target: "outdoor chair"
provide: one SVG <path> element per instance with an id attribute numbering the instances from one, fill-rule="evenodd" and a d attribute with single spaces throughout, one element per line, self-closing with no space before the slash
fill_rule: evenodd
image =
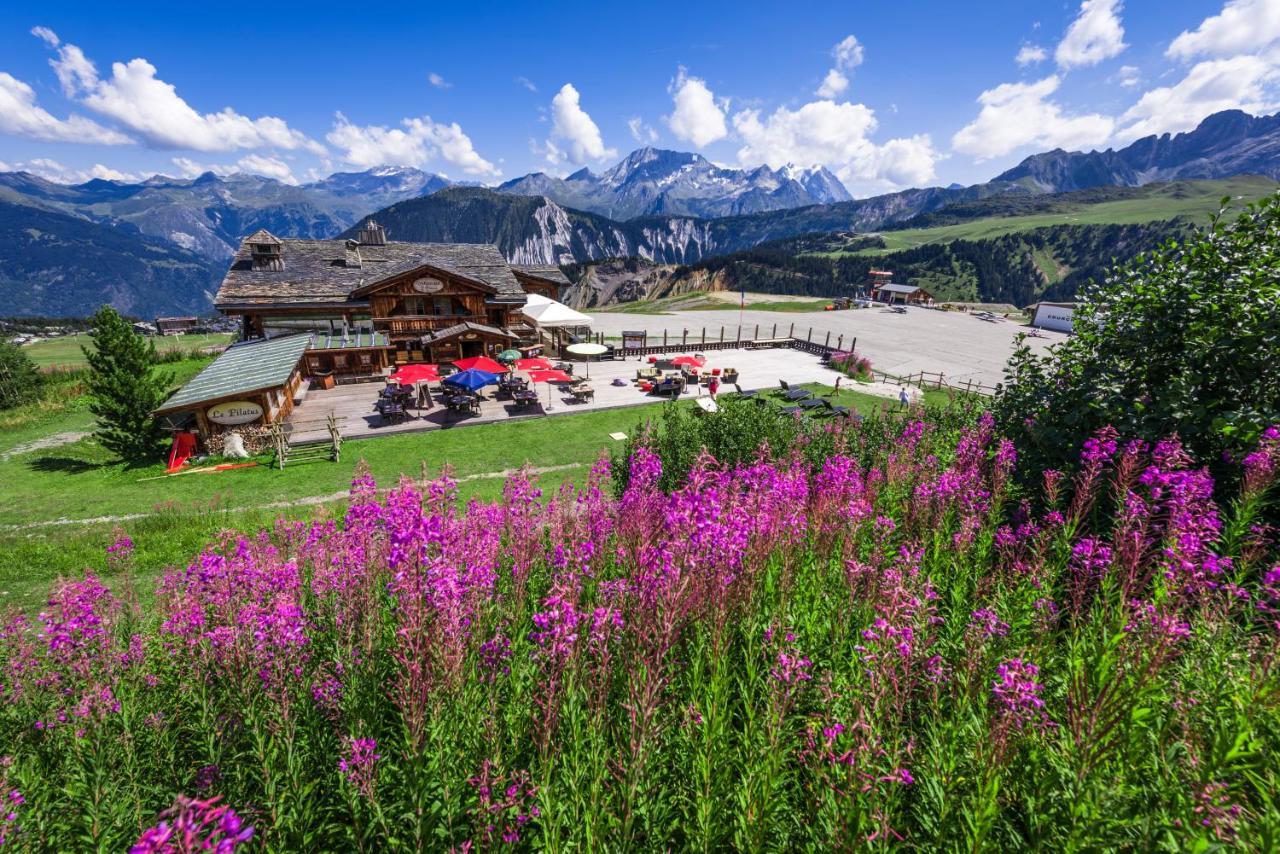
<path id="1" fill-rule="evenodd" d="M 787 381 L 779 379 L 779 389 L 783 394 L 790 392 L 791 388 Z"/>
<path id="2" fill-rule="evenodd" d="M 821 407 L 824 402 L 822 399 L 810 397 L 799 401 L 799 406 L 806 411 Z"/>
<path id="3" fill-rule="evenodd" d="M 800 406 L 788 406 L 786 407 L 780 407 L 778 411 L 784 414 L 793 416 L 798 413 L 803 412 Z"/>
<path id="4" fill-rule="evenodd" d="M 830 400 L 823 398 L 820 402 L 825 412 L 830 415 L 848 417 L 850 412 L 848 408 L 841 405 L 833 404 Z"/>
<path id="5" fill-rule="evenodd" d="M 755 398 L 757 393 L 756 391 L 744 391 L 739 384 L 733 383 L 737 397 L 743 399 Z"/>
<path id="6" fill-rule="evenodd" d="M 785 399 L 795 402 L 812 397 L 812 392 L 801 388 L 792 388 L 784 394 Z"/>

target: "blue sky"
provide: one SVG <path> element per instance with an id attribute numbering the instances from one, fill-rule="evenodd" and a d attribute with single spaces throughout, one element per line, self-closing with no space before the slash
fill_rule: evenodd
<path id="1" fill-rule="evenodd" d="M 1071 2 L 847 2 L 826 4 L 674 3 L 616 4 L 264 4 L 202 8 L 202 4 L 11 4 L 0 16 L 0 169 L 25 168 L 59 180 L 241 170 L 300 182 L 334 171 L 407 164 L 462 179 L 493 183 L 537 170 L 565 174 L 583 165 L 599 170 L 643 143 L 698 152 L 725 165 L 826 164 L 859 197 L 904 187 L 983 181 L 1037 150 L 1117 147 L 1145 134 L 1187 130 L 1211 112 L 1230 107 L 1270 113 L 1280 101 L 1280 0 L 1075 0 Z"/>

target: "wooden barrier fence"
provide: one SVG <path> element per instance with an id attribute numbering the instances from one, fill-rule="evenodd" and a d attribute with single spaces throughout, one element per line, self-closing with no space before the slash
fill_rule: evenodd
<path id="1" fill-rule="evenodd" d="M 660 344 L 657 334 L 646 335 L 645 344 L 639 347 L 616 347 L 615 354 L 623 358 L 691 352 L 707 352 L 731 349 L 760 349 L 774 347 L 790 348 L 822 357 L 835 353 L 856 351 L 857 337 L 828 332 L 816 333 L 813 328 L 797 331 L 794 324 L 789 324 L 783 333 L 779 335 L 779 323 L 763 328 L 767 335 L 761 338 L 762 326 L 702 328 L 692 335 L 688 329 L 682 329 L 678 336 L 667 330 L 662 331 Z M 902 376 L 895 376 L 873 368 L 873 375 L 887 382 L 910 385 L 923 389 L 948 389 L 960 392 L 989 396 L 995 393 L 997 388 L 972 379 L 950 381 L 942 372 L 918 372 Z M 598 333 L 593 337 L 600 343 L 604 343 L 603 333 Z"/>

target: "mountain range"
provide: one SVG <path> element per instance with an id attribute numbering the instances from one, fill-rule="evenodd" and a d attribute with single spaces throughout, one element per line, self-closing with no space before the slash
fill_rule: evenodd
<path id="1" fill-rule="evenodd" d="M 696 154 L 642 147 L 599 175 L 584 169 L 562 178 L 536 172 L 491 188 L 457 185 L 443 177 L 411 168 L 389 167 L 333 175 L 307 184 L 289 185 L 263 176 L 206 174 L 186 180 L 159 176 L 137 183 L 97 180 L 69 187 L 26 173 L 0 173 L 0 222 L 10 225 L 30 216 L 45 243 L 18 238 L 0 245 L 8 313 L 85 314 L 104 298 L 137 313 L 208 310 L 207 294 L 214 289 L 242 236 L 262 227 L 280 236 L 332 238 L 372 217 L 384 225 L 391 239 L 496 243 L 513 262 L 567 264 L 608 258 L 637 257 L 655 262 L 686 265 L 772 241 L 813 233 L 876 232 L 931 213 L 944 221 L 951 213 L 995 199 L 1028 200 L 1085 188 L 1141 186 L 1156 181 L 1254 174 L 1280 178 L 1280 115 L 1260 118 L 1229 110 L 1206 118 L 1193 132 L 1142 139 L 1118 150 L 1082 153 L 1057 150 L 1034 155 L 989 182 L 973 185 L 911 189 L 856 201 L 825 167 L 733 169 L 716 165 Z M 106 268 L 121 276 L 96 299 L 86 291 Z M 87 255 L 38 251 L 51 246 L 95 246 Z M 136 265 L 167 268 L 138 273 Z M 180 282 L 167 278 L 180 268 Z"/>

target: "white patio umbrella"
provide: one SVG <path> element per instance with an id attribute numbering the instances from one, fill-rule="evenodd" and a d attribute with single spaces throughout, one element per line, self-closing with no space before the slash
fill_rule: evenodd
<path id="1" fill-rule="evenodd" d="M 586 376 L 589 377 L 589 357 L 599 355 L 607 352 L 608 348 L 604 345 L 586 342 L 571 345 L 566 348 L 566 352 L 576 355 L 587 357 L 587 372 Z"/>

